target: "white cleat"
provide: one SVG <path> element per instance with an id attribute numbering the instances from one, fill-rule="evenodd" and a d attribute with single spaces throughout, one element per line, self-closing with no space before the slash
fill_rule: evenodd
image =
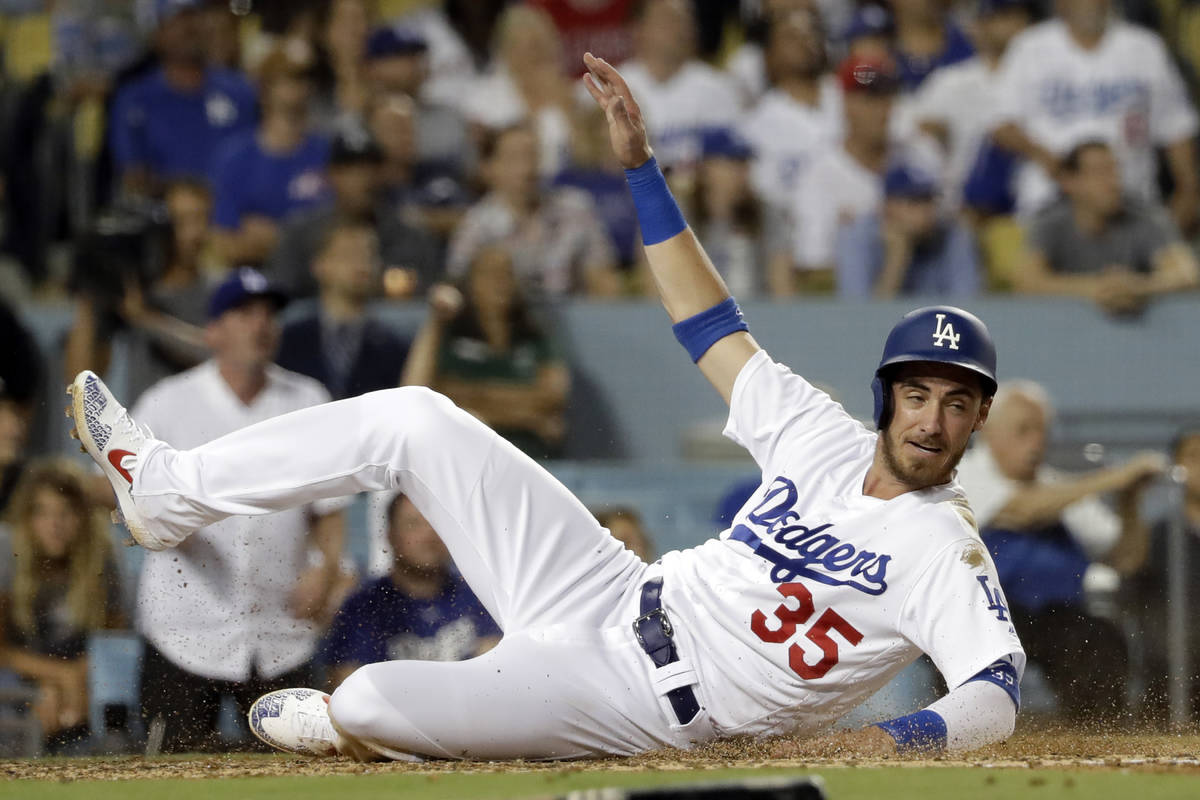
<path id="1" fill-rule="evenodd" d="M 171 545 L 149 531 L 131 496 L 132 476 L 129 469 L 136 469 L 137 458 L 149 437 L 147 429 L 134 422 L 124 407 L 115 399 L 101 379 L 91 371 L 82 371 L 67 389 L 71 399 L 70 415 L 74 422 L 71 436 L 80 440 L 82 450 L 94 459 L 110 482 L 116 495 L 119 510 L 113 512 L 113 519 L 123 521 L 136 542 L 150 550 L 162 550 Z"/>
<path id="2" fill-rule="evenodd" d="M 257 699 L 252 705 L 248 714 L 249 726 L 254 735 L 266 744 L 283 751 L 297 754 L 329 757 L 338 755 L 336 745 L 337 735 L 328 712 L 328 694 L 309 688 L 289 688 L 268 693 Z"/>

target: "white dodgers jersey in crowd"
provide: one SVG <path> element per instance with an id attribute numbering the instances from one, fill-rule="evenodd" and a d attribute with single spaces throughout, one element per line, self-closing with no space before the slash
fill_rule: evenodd
<path id="1" fill-rule="evenodd" d="M 684 647 L 695 648 L 700 692 L 720 735 L 812 732 L 847 713 L 925 651 L 953 689 L 993 663 L 1008 656 L 1020 675 L 1025 661 L 993 564 L 976 532 L 968 503 L 955 481 L 885 501 L 862 494 L 864 480 L 873 459 L 877 437 L 821 391 L 759 351 L 743 368 L 734 385 L 726 435 L 747 448 L 763 471 L 763 483 L 721 536 L 696 548 L 663 556 L 664 599 Z"/>
<path id="2" fill-rule="evenodd" d="M 1003 61 L 997 99 L 999 122 L 1015 121 L 1038 143 L 1060 156 L 1081 142 L 1097 138 L 1110 144 L 1120 162 L 1125 189 L 1145 200 L 1157 196 L 1155 148 L 1196 135 L 1197 118 L 1180 75 L 1160 37 L 1152 31 L 1117 20 L 1111 20 L 1101 41 L 1090 51 L 1079 46 L 1060 19 L 1037 24 L 1014 39 Z M 1026 163 L 1018 178 L 1018 210 L 1028 213 L 1054 197 L 1056 186 L 1039 167 Z"/>

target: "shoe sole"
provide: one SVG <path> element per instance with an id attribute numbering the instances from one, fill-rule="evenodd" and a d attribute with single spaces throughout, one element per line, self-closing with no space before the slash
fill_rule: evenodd
<path id="1" fill-rule="evenodd" d="M 73 421 L 69 435 L 80 442 L 80 451 L 87 454 L 97 463 L 112 486 L 119 507 L 111 512 L 111 519 L 114 524 L 124 524 L 134 541 L 127 541 L 126 545 L 139 544 L 150 550 L 159 550 L 163 549 L 157 538 L 150 534 L 142 525 L 138 524 L 138 513 L 132 507 L 132 500 L 126 480 L 107 461 L 103 454 L 92 439 L 87 427 L 84 414 L 84 392 L 80 382 L 85 373 L 81 373 L 66 389 L 71 404 L 66 408 L 66 416 Z"/>

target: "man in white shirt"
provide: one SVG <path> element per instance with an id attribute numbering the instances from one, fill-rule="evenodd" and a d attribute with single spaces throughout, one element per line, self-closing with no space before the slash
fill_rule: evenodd
<path id="1" fill-rule="evenodd" d="M 1088 138 L 1111 142 L 1120 163 L 1125 190 L 1143 199 L 1154 200 L 1158 196 L 1156 148 L 1163 148 L 1174 186 L 1170 207 L 1178 225 L 1186 233 L 1195 223 L 1200 193 L 1193 141 L 1197 130 L 1197 117 L 1182 80 L 1161 38 L 1155 33 L 1111 17 L 1111 0 L 1058 0 L 1058 17 L 1030 28 L 1013 41 L 1003 61 L 998 107 L 997 143 L 1030 159 L 1018 175 L 1018 212 L 1029 214 L 1053 197 L 1057 161 L 1075 144 Z"/>
<path id="2" fill-rule="evenodd" d="M 1029 25 L 1031 18 L 1031 0 L 977 0 L 977 15 L 970 30 L 977 53 L 970 59 L 935 70 L 925 80 L 911 101 L 910 112 L 918 125 L 942 144 L 946 153 L 946 168 L 943 187 L 946 198 L 956 206 L 963 201 L 964 184 L 971 178 L 993 124 L 998 92 L 1001 60 L 1011 40 Z"/>
<path id="3" fill-rule="evenodd" d="M 1165 460 L 1160 453 L 1144 452 L 1123 464 L 1078 475 L 1063 474 L 1043 464 L 1052 411 L 1045 390 L 1032 381 L 1012 381 L 999 386 L 982 439 L 960 462 L 958 480 L 966 491 L 984 540 L 990 549 L 1010 604 L 1009 610 L 1031 660 L 1042 666 L 1067 716 L 1078 721 L 1112 719 L 1124 709 L 1127 660 L 1123 636 L 1111 621 L 1089 612 L 1085 595 L 1114 590 L 1120 576 L 1135 572 L 1145 559 L 1148 545 L 1147 529 L 1139 516 L 1140 496 L 1147 482 L 1165 469 Z M 1116 514 L 1099 500 L 1105 493 L 1116 493 Z"/>
<path id="4" fill-rule="evenodd" d="M 318 632 L 311 618 L 323 609 L 337 569 L 343 538 L 342 501 L 329 500 L 263 517 L 236 517 L 208 526 L 173 553 L 148 553 L 142 567 L 137 600 L 137 629 L 147 639 L 141 691 L 143 713 L 152 736 L 162 735 L 162 751 L 206 750 L 217 746 L 217 722 L 221 695 L 233 695 L 244 716 L 251 702 L 265 690 L 290 685 L 309 676 Z M 205 336 L 214 356 L 199 366 L 159 382 L 142 394 L 135 409 L 160 437 L 182 447 L 192 446 L 280 414 L 329 401 L 329 395 L 318 382 L 271 364 L 280 337 L 275 313 L 285 300 L 257 271 L 242 268 L 216 288 L 211 298 Z M 321 556 L 320 566 L 309 568 L 314 546 Z"/>
<path id="5" fill-rule="evenodd" d="M 843 124 L 842 96 L 836 78 L 830 73 L 820 21 L 814 11 L 795 11 L 768 22 L 765 56 L 774 82 L 739 127 L 739 132 L 754 150 L 751 175 L 754 187 L 772 207 L 786 210 L 815 154 L 841 140 Z"/>
<path id="6" fill-rule="evenodd" d="M 936 154 L 920 142 L 910 137 L 898 138 L 892 121 L 894 104 L 900 86 L 893 62 L 883 58 L 851 56 L 838 69 L 837 77 L 843 93 L 845 135 L 842 143 L 829 146 L 815 154 L 813 162 L 792 196 L 792 218 L 795 228 L 793 244 L 795 268 L 802 274 L 832 273 L 839 230 L 861 216 L 878 210 L 883 200 L 883 174 L 892 162 L 901 161 L 940 176 L 940 164 Z M 778 290 L 787 282 L 775 280 L 772 285 Z"/>
<path id="7" fill-rule="evenodd" d="M 635 57 L 622 65 L 622 71 L 632 89 L 645 100 L 647 127 L 656 141 L 659 160 L 665 166 L 693 165 L 700 156 L 700 140 L 706 128 L 731 127 L 739 121 L 741 104 L 738 93 L 727 76 L 703 63 L 695 57 L 697 32 L 692 4 L 686 0 L 648 0 L 641 6 L 635 23 Z"/>

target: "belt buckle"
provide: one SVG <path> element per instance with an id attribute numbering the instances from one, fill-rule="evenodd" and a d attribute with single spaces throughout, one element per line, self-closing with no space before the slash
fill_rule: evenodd
<path id="1" fill-rule="evenodd" d="M 668 639 L 673 638 L 673 628 L 663 608 L 659 607 L 644 614 L 635 619 L 632 626 L 637 640 L 639 644 L 645 650 L 647 646 L 640 626 L 642 622 L 658 617 L 663 635 Z"/>

